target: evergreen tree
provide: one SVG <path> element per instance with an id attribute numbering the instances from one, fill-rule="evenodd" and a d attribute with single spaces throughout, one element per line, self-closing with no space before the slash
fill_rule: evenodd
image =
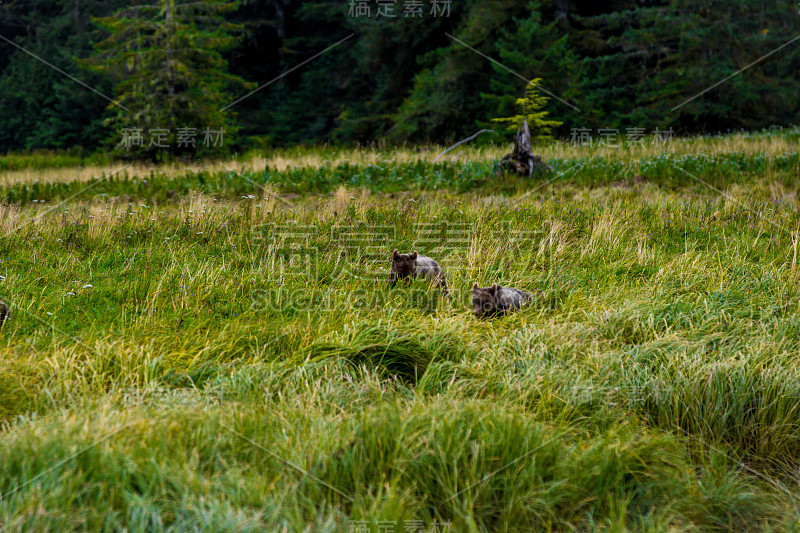
<path id="1" fill-rule="evenodd" d="M 121 0 L 83 0 L 79 3 L 72 0 L 45 1 L 41 0 L 17 0 L 0 4 L 0 35 L 13 42 L 17 47 L 0 38 L 0 152 L 46 148 L 77 148 L 97 149 L 110 131 L 102 125 L 107 101 L 86 86 L 104 94 L 111 94 L 111 84 L 101 76 L 83 71 L 75 63 L 73 56 L 88 56 L 91 52 L 91 16 L 101 16 L 109 14 L 111 10 L 124 4 Z M 65 73 L 81 81 L 83 85 L 68 77 Z"/>
<path id="2" fill-rule="evenodd" d="M 260 96 L 257 102 L 263 121 L 256 126 L 269 136 L 271 144 L 282 145 L 331 141 L 337 119 L 352 101 L 366 98 L 373 88 L 361 86 L 359 72 L 362 61 L 361 54 L 363 44 L 354 36 L 347 40 L 365 22 L 348 16 L 348 3 L 335 0 L 324 0 L 316 2 L 297 2 L 286 4 L 286 30 L 281 42 L 280 72 L 275 75 L 289 72 Z M 294 68 L 306 62 L 301 68 Z"/>
<path id="3" fill-rule="evenodd" d="M 411 0 L 380 3 L 395 6 L 396 17 L 377 17 L 378 3 L 371 0 L 372 17 L 351 16 L 349 0 L 156 0 L 127 3 L 120 0 L 13 0 L 0 3 L 0 34 L 14 44 L 0 38 L 0 151 L 43 148 L 98 147 L 103 139 L 118 145 L 124 128 L 140 128 L 148 145 L 121 153 L 140 158 L 179 153 L 204 155 L 204 130 L 224 131 L 224 149 L 234 144 L 237 127 L 247 138 L 235 147 L 320 143 L 453 141 L 492 126 L 492 117 L 513 117 L 528 80 L 541 77 L 552 119 L 564 123 L 553 132 L 568 139 L 572 128 L 672 128 L 680 133 L 711 132 L 800 123 L 800 77 L 800 42 L 789 43 L 800 31 L 796 1 L 695 0 L 466 0 L 452 4 L 450 16 L 432 16 L 425 1 L 421 18 L 403 16 Z M 196 149 L 178 147 L 178 128 L 196 128 Z M 243 79 L 273 84 L 230 107 L 235 99 L 247 93 Z M 165 150 L 150 146 L 150 129 L 169 129 Z M 319 53 L 353 33 L 355 37 L 317 57 Z M 113 98 L 125 108 L 111 104 L 92 90 Z M 15 45 L 48 62 L 50 67 Z"/>
<path id="4" fill-rule="evenodd" d="M 489 90 L 494 73 L 491 63 L 476 51 L 491 57 L 496 55 L 494 44 L 516 17 L 525 13 L 526 3 L 501 0 L 467 0 L 454 9 L 453 30 L 451 34 L 458 40 L 448 38 L 444 45 L 420 57 L 420 61 L 425 68 L 413 78 L 413 87 L 393 117 L 393 125 L 390 135 L 395 142 L 410 141 L 414 142 L 427 141 L 450 142 L 474 133 L 476 121 L 487 120 L 498 113 L 480 96 Z"/>
<path id="5" fill-rule="evenodd" d="M 232 22 L 242 26 L 242 38 L 239 44 L 225 54 L 230 66 L 230 72 L 245 79 L 264 84 L 276 79 L 279 75 L 293 66 L 288 64 L 293 58 L 287 59 L 286 55 L 293 56 L 292 52 L 286 48 L 287 35 L 293 33 L 297 25 L 295 12 L 302 2 L 295 0 L 242 0 L 238 10 L 225 17 Z M 286 78 L 281 78 L 256 94 L 237 103 L 231 109 L 236 112 L 240 129 L 240 137 L 237 145 L 241 148 L 264 147 L 274 144 L 274 133 L 269 126 L 272 120 L 271 115 L 279 104 L 274 95 L 287 84 Z"/>
<path id="6" fill-rule="evenodd" d="M 800 65 L 800 46 L 788 47 L 736 75 L 737 71 L 774 50 L 800 33 L 800 19 L 792 2 L 782 1 L 765 3 L 754 0 L 708 0 L 700 3 L 687 0 L 653 0 L 644 4 L 630 1 L 622 3 L 615 10 L 587 15 L 575 14 L 571 40 L 582 59 L 579 76 L 583 113 L 580 119 L 583 126 L 662 128 L 673 127 L 680 132 L 717 132 L 731 129 L 764 127 L 775 124 L 788 125 L 800 119 L 800 106 L 794 96 L 800 89 L 800 80 L 794 74 Z"/>
<path id="7" fill-rule="evenodd" d="M 540 95 L 538 87 L 542 80 L 538 78 L 530 81 L 526 88 L 525 96 L 517 100 L 516 104 L 522 113 L 511 117 L 495 118 L 491 121 L 505 126 L 504 133 L 518 133 L 523 127 L 526 120 L 529 126 L 531 143 L 544 143 L 553 141 L 552 130 L 563 123 L 547 119 L 549 112 L 543 109 L 550 98 Z"/>
<path id="8" fill-rule="evenodd" d="M 115 151 L 120 157 L 160 159 L 169 154 L 202 155 L 223 150 L 226 137 L 229 144 L 236 130 L 232 115 L 225 107 L 233 101 L 230 90 L 254 87 L 242 79 L 227 72 L 227 63 L 221 53 L 235 44 L 240 26 L 222 20 L 222 15 L 235 9 L 238 3 L 226 0 L 158 0 L 157 5 L 137 5 L 120 10 L 110 17 L 96 19 L 96 23 L 108 32 L 109 36 L 97 45 L 97 52 L 89 62 L 95 69 L 111 75 L 115 82 L 114 99 L 117 103 L 108 105 L 115 111 L 112 123 L 118 134 L 110 140 L 116 145 Z"/>
<path id="9" fill-rule="evenodd" d="M 495 44 L 497 63 L 491 63 L 495 74 L 489 82 L 489 91 L 480 93 L 492 116 L 505 116 L 517 114 L 520 101 L 520 88 L 524 91 L 523 100 L 532 86 L 519 78 L 539 78 L 538 90 L 542 90 L 541 79 L 547 80 L 547 92 L 560 98 L 551 102 L 553 112 L 568 120 L 580 114 L 575 105 L 570 103 L 580 100 L 576 90 L 575 75 L 577 59 L 568 40 L 568 35 L 561 31 L 558 18 L 545 22 L 543 17 L 547 7 L 544 2 L 537 0 L 529 2 L 524 16 L 517 17 L 502 34 Z M 480 119 L 477 126 L 492 129 L 497 125 Z M 550 135 L 550 129 L 560 127 L 564 122 L 545 126 L 548 130 L 545 136 Z M 536 136 L 535 119 L 529 118 L 532 135 Z M 507 134 L 521 126 L 521 117 L 518 126 L 507 129 Z M 555 12 L 549 15 L 555 17 Z"/>

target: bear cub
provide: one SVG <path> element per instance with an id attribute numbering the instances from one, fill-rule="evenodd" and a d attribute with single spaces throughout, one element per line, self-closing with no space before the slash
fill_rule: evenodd
<path id="1" fill-rule="evenodd" d="M 392 253 L 392 263 L 390 273 L 390 288 L 394 287 L 398 280 L 405 280 L 410 281 L 411 278 L 428 278 L 435 282 L 440 288 L 443 294 L 448 295 L 448 291 L 445 276 L 439 264 L 431 258 L 423 255 L 419 255 L 417 251 L 406 254 L 401 254 L 395 249 Z"/>
<path id="2" fill-rule="evenodd" d="M 480 288 L 476 282 L 473 287 L 472 302 L 474 315 L 479 318 L 500 317 L 517 310 L 525 303 L 532 301 L 533 297 L 531 294 L 515 288 L 501 286 L 495 283 L 491 287 Z"/>

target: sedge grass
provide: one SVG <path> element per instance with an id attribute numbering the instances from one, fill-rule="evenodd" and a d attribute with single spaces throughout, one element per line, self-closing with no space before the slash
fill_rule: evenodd
<path id="1" fill-rule="evenodd" d="M 800 221 L 793 166 L 776 155 L 765 167 L 756 153 L 703 166 L 698 155 L 693 168 L 718 191 L 676 173 L 632 183 L 614 165 L 542 187 L 541 182 L 508 180 L 506 188 L 417 187 L 402 175 L 393 194 L 367 184 L 304 188 L 303 182 L 272 183 L 239 196 L 191 186 L 155 203 L 140 193 L 7 203 L 0 211 L 0 289 L 14 316 L 0 331 L 0 522 L 5 530 L 232 530 L 349 531 L 358 524 L 434 527 L 448 522 L 455 531 L 615 530 L 670 531 L 792 530 L 798 527 L 797 470 L 800 461 L 797 246 Z M 388 291 L 388 256 L 392 248 L 430 254 L 444 266 L 452 293 L 449 299 L 421 280 Z M 536 301 L 502 320 L 476 321 L 467 302 L 472 283 L 512 285 L 534 293 Z M 291 188 L 314 192 L 290 196 Z"/>

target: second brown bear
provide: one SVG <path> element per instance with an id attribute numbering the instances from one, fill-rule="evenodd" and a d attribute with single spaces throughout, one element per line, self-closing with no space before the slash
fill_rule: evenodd
<path id="1" fill-rule="evenodd" d="M 479 318 L 483 318 L 500 317 L 517 310 L 526 303 L 533 301 L 533 296 L 525 291 L 510 287 L 504 287 L 495 283 L 491 287 L 481 288 L 476 282 L 473 287 L 472 301 L 473 307 L 473 314 Z"/>
<path id="2" fill-rule="evenodd" d="M 390 288 L 394 287 L 398 280 L 409 280 L 413 278 L 426 278 L 431 280 L 439 286 L 443 294 L 447 295 L 449 294 L 446 282 L 445 276 L 439 264 L 431 258 L 423 255 L 419 255 L 417 251 L 406 254 L 399 254 L 396 248 L 392 253 L 392 263 L 390 273 Z"/>

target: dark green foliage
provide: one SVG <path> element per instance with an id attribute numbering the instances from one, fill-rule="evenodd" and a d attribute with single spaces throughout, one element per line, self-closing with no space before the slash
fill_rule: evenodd
<path id="1" fill-rule="evenodd" d="M 109 34 L 107 38 L 96 45 L 98 52 L 86 63 L 115 80 L 114 101 L 108 107 L 114 111 L 114 118 L 109 122 L 114 126 L 115 137 L 110 140 L 116 154 L 123 158 L 161 160 L 165 153 L 191 156 L 223 152 L 225 133 L 230 138 L 236 131 L 226 106 L 232 102 L 231 89 L 254 88 L 240 78 L 227 72 L 227 64 L 220 52 L 231 48 L 236 42 L 235 33 L 241 29 L 236 25 L 225 21 L 224 14 L 237 8 L 237 3 L 227 0 L 186 1 L 182 0 L 160 0 L 157 5 L 136 5 L 120 10 L 111 16 L 94 20 Z M 142 144 L 133 145 L 128 140 L 135 129 L 145 135 Z M 150 134 L 154 130 L 165 131 L 165 136 L 154 145 Z M 209 137 L 207 131 L 224 133 L 218 141 L 215 133 Z"/>
<path id="2" fill-rule="evenodd" d="M 563 124 L 559 122 L 547 119 L 549 112 L 544 109 L 549 99 L 539 93 L 540 90 L 538 86 L 542 79 L 532 79 L 526 88 L 524 97 L 519 99 L 515 103 L 517 107 L 517 112 L 514 116 L 494 118 L 492 122 L 503 126 L 503 130 L 507 133 L 517 133 L 523 130 L 523 124 L 527 122 L 530 132 L 532 143 L 540 143 L 554 140 L 551 134 L 552 129 Z"/>
<path id="3" fill-rule="evenodd" d="M 17 0 L 0 4 L 0 34 L 133 110 L 130 118 L 99 95 L 0 39 L 0 151 L 79 147 L 97 151 L 111 134 L 119 143 L 121 126 L 138 124 L 139 128 L 225 128 L 225 146 L 237 150 L 307 143 L 448 142 L 461 139 L 490 124 L 492 118 L 516 116 L 515 102 L 524 95 L 527 80 L 540 78 L 551 119 L 562 123 L 555 136 L 570 139 L 573 128 L 616 129 L 623 137 L 627 128 L 699 133 L 793 125 L 800 122 L 800 77 L 800 42 L 789 42 L 800 33 L 800 15 L 796 3 L 786 0 L 765 3 L 754 0 L 674 0 L 585 2 L 572 0 L 467 0 L 451 5 L 449 16 L 433 16 L 426 1 L 422 17 L 404 17 L 405 1 L 396 2 L 396 18 L 376 17 L 377 5 L 371 2 L 372 17 L 351 17 L 348 1 L 261 0 L 192 2 L 163 0 L 153 9 L 121 2 Z M 219 110 L 246 93 L 242 79 L 264 87 L 225 112 Z M 178 150 L 173 133 L 167 155 L 204 156 L 204 150 Z M 95 44 L 102 50 L 94 71 L 79 67 L 93 52 Z M 96 32 L 91 19 L 99 18 L 112 35 Z M 174 48 L 174 68 L 167 68 L 168 44 Z M 156 151 L 144 148 L 139 155 L 155 157 Z M 164 18 L 174 9 L 173 26 Z"/>
<path id="4" fill-rule="evenodd" d="M 743 128 L 750 129 L 771 125 L 797 123 L 800 107 L 793 95 L 798 92 L 798 78 L 794 75 L 800 60 L 800 46 L 787 47 L 680 108 L 675 108 L 778 48 L 800 34 L 800 19 L 796 3 L 785 1 L 765 3 L 751 0 L 691 2 L 687 0 L 661 0 L 644 7 L 627 1 L 625 8 L 590 16 L 575 16 L 575 25 L 580 28 L 571 38 L 578 54 L 584 57 L 579 78 L 582 90 L 582 103 L 588 113 L 576 120 L 587 126 L 608 127 L 673 127 L 680 132 L 723 131 Z"/>
<path id="5" fill-rule="evenodd" d="M 392 139 L 399 141 L 453 141 L 475 132 L 477 121 L 487 121 L 499 114 L 480 97 L 488 88 L 494 75 L 492 64 L 485 58 L 463 45 L 467 45 L 490 57 L 495 55 L 494 43 L 501 37 L 506 27 L 513 23 L 513 16 L 524 14 L 526 6 L 520 2 L 493 0 L 463 2 L 454 7 L 450 33 L 461 42 L 450 38 L 440 47 L 425 54 L 419 59 L 425 67 L 414 79 L 411 91 L 393 118 Z M 525 82 L 517 79 L 519 90 L 524 89 Z M 510 86 L 506 90 L 513 94 L 519 94 Z"/>
<path id="6" fill-rule="evenodd" d="M 513 24 L 503 31 L 490 54 L 499 62 L 492 64 L 494 75 L 489 82 L 488 90 L 480 95 L 496 116 L 518 115 L 522 111 L 519 107 L 518 100 L 526 97 L 528 86 L 520 77 L 527 79 L 538 78 L 540 92 L 558 98 L 549 100 L 547 108 L 551 117 L 561 118 L 574 111 L 568 104 L 573 105 L 581 99 L 573 73 L 577 67 L 579 58 L 575 54 L 568 42 L 568 36 L 560 31 L 556 22 L 544 23 L 542 14 L 543 2 L 535 1 L 528 3 L 528 11 L 514 20 Z M 482 127 L 491 128 L 497 125 L 482 118 L 477 123 Z M 515 133 L 516 128 L 512 128 L 507 134 Z M 529 125 L 534 124 L 529 117 Z M 531 132 L 535 137 L 535 127 Z"/>
<path id="7" fill-rule="evenodd" d="M 0 152 L 48 148 L 83 148 L 95 150 L 110 131 L 103 124 L 107 100 L 51 67 L 56 67 L 106 95 L 112 93 L 112 84 L 98 75 L 85 72 L 74 63 L 73 56 L 89 54 L 91 50 L 91 17 L 108 15 L 111 9 L 126 4 L 118 0 L 104 2 L 91 0 L 78 2 L 64 0 L 54 1 L 27 0 L 0 3 L 0 35 L 14 42 L 17 48 L 0 37 L 0 144 Z"/>

